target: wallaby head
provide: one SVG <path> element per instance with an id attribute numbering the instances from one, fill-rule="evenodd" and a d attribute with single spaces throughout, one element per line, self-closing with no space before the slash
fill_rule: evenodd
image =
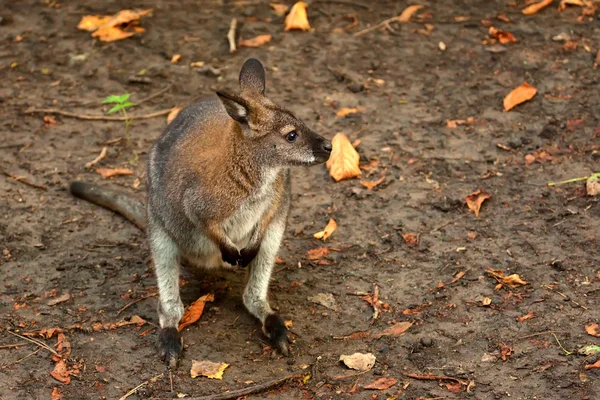
<path id="1" fill-rule="evenodd" d="M 319 135 L 308 127 L 290 111 L 274 103 L 265 96 L 265 71 L 263 66 L 257 59 L 249 59 L 243 65 L 240 73 L 239 80 L 241 90 L 239 94 L 217 92 L 218 96 L 230 117 L 238 123 L 240 139 L 258 156 L 261 162 L 269 166 L 314 165 L 327 161 L 332 149 L 331 142 Z"/>

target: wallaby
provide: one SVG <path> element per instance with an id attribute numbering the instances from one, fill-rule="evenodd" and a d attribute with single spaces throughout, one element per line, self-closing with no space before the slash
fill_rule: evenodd
<path id="1" fill-rule="evenodd" d="M 282 319 L 271 307 L 267 299 L 267 291 L 275 259 L 285 230 L 291 195 L 289 167 L 323 163 L 328 159 L 332 149 L 331 143 L 309 128 L 290 111 L 274 103 L 265 96 L 265 69 L 257 59 L 249 59 L 243 64 L 239 78 L 241 91 L 237 94 L 221 92 L 187 107 L 172 121 L 150 151 L 147 169 L 147 229 L 159 290 L 158 314 L 160 323 L 159 348 L 161 358 L 171 367 L 176 366 L 183 349 L 178 326 L 184 312 L 179 290 L 180 261 L 184 259 L 194 265 L 207 268 L 249 266 L 248 279 L 243 295 L 243 302 L 249 312 L 261 321 L 264 332 L 284 355 L 288 355 L 288 332 Z M 115 204 L 86 184 L 76 182 L 71 185 L 71 192 L 75 195 L 122 213 L 139 226 L 139 213 L 136 207 L 125 206 L 122 201 Z"/>

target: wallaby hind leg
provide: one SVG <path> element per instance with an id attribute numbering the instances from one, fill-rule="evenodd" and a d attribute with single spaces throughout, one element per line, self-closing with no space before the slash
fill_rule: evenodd
<path id="1" fill-rule="evenodd" d="M 172 368 L 176 367 L 182 348 L 182 341 L 178 330 L 178 326 L 184 312 L 184 308 L 180 298 L 179 283 L 180 266 L 178 260 L 178 249 L 174 241 L 160 228 L 150 227 L 150 245 L 154 262 L 159 293 L 158 313 L 160 326 L 159 337 L 159 349 L 160 357 Z"/>
<path id="2" fill-rule="evenodd" d="M 264 236 L 257 255 L 249 265 L 250 269 L 248 281 L 244 293 L 243 298 L 244 304 L 251 314 L 258 318 L 263 325 L 263 332 L 269 337 L 273 344 L 277 346 L 283 355 L 288 356 L 288 332 L 283 321 L 279 315 L 272 310 L 267 299 L 267 293 L 270 279 L 276 256 L 279 249 L 285 228 L 285 224 L 283 218 L 272 221 Z"/>

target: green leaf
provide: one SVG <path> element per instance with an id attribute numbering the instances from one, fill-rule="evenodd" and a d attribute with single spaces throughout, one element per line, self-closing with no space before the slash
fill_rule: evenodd
<path id="1" fill-rule="evenodd" d="M 107 113 L 107 114 L 111 114 L 121 110 L 121 109 L 125 108 L 123 104 L 117 104 L 111 108 Z"/>
<path id="2" fill-rule="evenodd" d="M 600 353 L 600 346 L 594 345 L 589 345 L 579 350 L 579 353 L 585 355 L 589 356 L 598 353 Z"/>
<path id="3" fill-rule="evenodd" d="M 123 108 L 128 108 L 135 105 L 134 103 L 130 102 L 126 102 L 122 104 Z"/>
<path id="4" fill-rule="evenodd" d="M 131 94 L 127 93 L 119 96 L 117 95 L 112 95 L 106 98 L 103 102 L 103 104 L 109 104 L 118 103 L 118 104 L 126 102 L 129 98 Z"/>

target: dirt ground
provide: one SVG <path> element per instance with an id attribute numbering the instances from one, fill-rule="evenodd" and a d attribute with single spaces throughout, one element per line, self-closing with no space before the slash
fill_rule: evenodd
<path id="1" fill-rule="evenodd" d="M 581 346 L 600 345 L 600 338 L 587 334 L 584 326 L 600 322 L 599 198 L 586 195 L 583 182 L 547 187 L 547 182 L 585 176 L 600 170 L 599 69 L 592 69 L 600 40 L 597 16 L 579 19 L 581 6 L 557 12 L 558 1 L 534 16 L 522 16 L 523 1 L 427 1 L 410 24 L 394 23 L 357 37 L 352 34 L 402 12 L 407 1 L 315 1 L 308 7 L 312 32 L 283 32 L 283 18 L 272 13 L 267 1 L 106 1 L 56 2 L 3 0 L 0 9 L 0 206 L 1 287 L 0 294 L 0 399 L 50 399 L 52 392 L 65 399 L 116 399 L 147 381 L 130 399 L 207 395 L 251 386 L 294 373 L 299 375 L 279 387 L 247 398 L 318 399 L 600 399 L 600 369 L 584 369 L 598 358 L 577 354 Z M 129 93 L 133 102 L 164 92 L 129 111 L 138 115 L 187 104 L 220 88 L 236 88 L 239 68 L 247 57 L 260 58 L 267 68 L 267 95 L 294 111 L 319 133 L 331 139 L 338 131 L 358 140 L 364 180 L 374 181 L 385 173 L 384 182 L 370 191 L 356 179 L 334 183 L 324 165 L 294 170 L 292 211 L 269 296 L 284 318 L 292 321 L 292 355 L 287 359 L 271 349 L 258 324 L 241 305 L 244 272 L 185 273 L 182 294 L 186 306 L 205 293 L 215 292 L 200 321 L 182 331 L 185 347 L 180 367 L 170 374 L 156 357 L 156 287 L 144 233 L 118 215 L 71 197 L 65 188 L 74 180 L 100 182 L 143 197 L 145 164 L 148 148 L 166 126 L 166 117 L 133 121 L 130 146 L 124 141 L 124 123 L 23 113 L 29 107 L 55 108 L 82 114 L 104 115 L 108 108 L 99 104 L 107 95 Z M 84 14 L 110 14 L 131 7 L 155 9 L 141 23 L 146 33 L 105 45 L 75 27 Z M 66 365 L 75 371 L 67 385 L 49 375 L 55 367 L 51 352 L 14 335 L 60 326 L 72 349 Z M 270 44 L 230 54 L 225 37 L 232 17 L 242 20 L 241 37 L 273 34 Z M 222 381 L 189 377 L 192 359 L 229 363 Z M 532 100 L 504 113 L 501 99 L 525 81 L 539 90 Z M 376 355 L 375 368 L 363 374 L 347 369 L 338 358 L 357 352 Z M 466 206 L 464 197 L 479 189 L 490 192 L 478 218 Z M 499 283 L 486 272 L 490 268 L 519 276 L 529 284 L 513 288 Z M 509 31 L 520 41 L 504 45 L 489 43 L 488 25 Z M 96 168 L 130 167 L 135 174 L 103 181 Z M 356 292 L 372 292 L 377 285 L 382 306 L 379 317 L 372 321 L 373 307 Z M 312 237 L 333 217 L 340 227 L 325 244 Z M 400 322 L 413 322 L 406 333 L 374 339 L 375 333 Z M 112 324 L 137 315 L 147 323 L 110 329 L 92 329 L 93 323 Z M 368 390 L 363 387 L 380 378 L 393 378 L 398 382 L 387 390 Z M 333 295 L 336 305 L 331 310 L 308 299 L 320 293 Z M 332 249 L 326 257 L 311 261 L 307 251 L 324 247 Z M 84 167 L 107 145 L 108 155 L 90 170 Z M 363 111 L 344 117 L 335 116 L 340 107 L 360 107 Z M 55 350 L 57 337 L 32 336 Z M 418 237 L 418 245 L 409 247 L 402 236 L 411 233 Z M 417 379 L 415 374 L 452 377 L 456 380 Z M 214 68 L 194 69 L 188 64 L 199 60 Z M 451 129 L 446 121 L 472 119 Z M 360 331 L 372 332 L 345 339 L 339 338 Z M 170 62 L 174 53 L 182 56 L 177 65 Z M 32 187 L 14 176 L 45 188 Z M 78 324 L 87 329 L 67 329 Z"/>

